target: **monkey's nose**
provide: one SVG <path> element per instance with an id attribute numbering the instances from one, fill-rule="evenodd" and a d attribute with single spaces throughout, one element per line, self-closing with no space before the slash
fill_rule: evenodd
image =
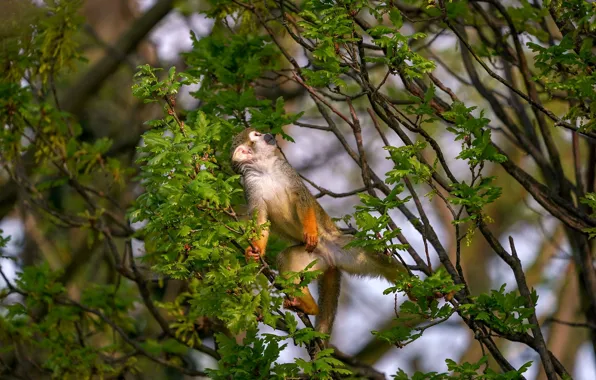
<path id="1" fill-rule="evenodd" d="M 270 145 L 275 145 L 276 143 L 274 136 L 271 134 L 265 134 L 264 137 L 265 142 Z"/>

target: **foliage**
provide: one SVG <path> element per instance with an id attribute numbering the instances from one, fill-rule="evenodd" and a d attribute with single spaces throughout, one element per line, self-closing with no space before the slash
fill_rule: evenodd
<path id="1" fill-rule="evenodd" d="M 587 205 L 591 208 L 593 216 L 595 213 L 596 215 L 596 193 L 587 193 L 585 199 L 584 197 L 581 201 L 582 203 Z M 584 231 L 589 234 L 590 238 L 594 238 L 596 235 L 596 227 L 592 228 L 586 228 Z"/>
<path id="2" fill-rule="evenodd" d="M 410 378 L 404 371 L 400 370 L 394 377 L 395 380 L 405 380 L 410 379 L 414 380 L 429 379 L 435 380 L 446 379 L 480 379 L 484 380 L 495 379 L 503 380 L 510 379 L 512 380 L 521 378 L 523 373 L 526 372 L 531 362 L 526 363 L 517 370 L 513 370 L 503 373 L 498 373 L 487 367 L 488 361 L 488 356 L 483 356 L 477 363 L 464 363 L 460 365 L 449 359 L 446 360 L 447 366 L 450 373 L 436 373 L 438 372 L 426 373 L 417 372 Z M 480 370 L 484 366 L 484 370 Z"/>
<path id="3" fill-rule="evenodd" d="M 36 261 L 20 262 L 16 278 L 8 278 L 0 265 L 3 287 L 0 291 L 0 360 L 12 363 L 0 372 L 35 370 L 35 375 L 59 378 L 123 377 L 160 368 L 160 374 L 206 375 L 216 379 L 361 378 L 377 372 L 322 344 L 329 337 L 317 331 L 306 315 L 281 311 L 286 297 L 295 297 L 321 273 L 310 269 L 280 277 L 273 259 L 286 242 L 272 241 L 266 262 L 246 263 L 243 249 L 269 225 L 258 225 L 254 215 L 246 215 L 240 178 L 229 163 L 231 138 L 246 127 L 277 134 L 293 143 L 288 124 L 321 130 L 333 135 L 359 168 L 364 187 L 358 191 L 359 205 L 343 221 L 356 226 L 351 244 L 400 261 L 406 269 L 384 293 L 396 296 L 395 320 L 392 327 L 371 332 L 379 342 L 404 348 L 447 320 L 462 320 L 482 347 L 483 357 L 475 363 L 447 361 L 447 373 L 398 371 L 394 379 L 519 379 L 531 363 L 514 369 L 491 338 L 495 336 L 528 346 L 549 376 L 569 377 L 568 371 L 551 358 L 537 318 L 538 296 L 527 279 L 512 242 L 508 250 L 488 227 L 495 205 L 522 188 L 563 225 L 576 263 L 591 263 L 590 239 L 596 235 L 594 179 L 595 62 L 593 53 L 594 7 L 584 1 L 545 2 L 544 7 L 522 0 L 516 6 L 488 0 L 486 9 L 468 1 L 408 1 L 406 6 L 384 1 L 340 0 L 307 0 L 303 2 L 212 0 L 204 13 L 216 21 L 209 36 L 191 35 L 192 49 L 182 55 L 185 69 L 163 71 L 148 64 L 137 67 L 131 91 L 140 103 L 161 107 L 160 117 L 146 121 L 140 144 L 123 154 L 116 138 L 92 134 L 83 116 L 61 107 L 60 83 L 82 62 L 80 1 L 47 1 L 40 7 L 25 8 L 26 21 L 4 41 L 0 57 L 0 164 L 8 184 L 17 188 L 21 217 L 37 222 L 32 230 L 51 237 Z M 488 103 L 472 107 L 473 98 L 460 98 L 439 78 L 438 59 L 429 47 L 444 32 L 458 40 L 471 82 Z M 470 243 L 475 232 L 484 252 L 490 247 L 515 275 L 515 288 L 475 289 L 470 284 L 470 260 L 464 272 L 462 239 Z M 439 239 L 419 193 L 438 199 L 452 228 Z M 390 168 L 383 177 L 376 174 L 365 142 L 373 133 L 381 135 Z M 191 95 L 201 103 L 192 110 L 182 110 L 175 101 L 183 86 L 195 86 Z M 581 292 L 587 322 L 593 324 L 596 297 L 587 285 Z M 280 363 L 283 351 L 292 342 L 310 356 Z M 301 96 L 298 113 L 289 112 L 295 105 L 290 96 L 271 95 L 271 88 L 287 95 L 288 88 Z M 399 212 L 410 225 L 424 252 L 395 220 Z M 594 268 L 588 266 L 577 273 L 579 284 L 588 285 Z M 75 274 L 85 262 L 89 279 L 79 288 Z M 511 94 L 487 88 L 482 80 L 492 77 Z M 558 40 L 543 25 L 549 16 L 562 34 Z M 218 361 L 214 369 L 195 359 L 200 352 Z M 502 185 L 504 174 L 494 168 L 503 168 L 515 181 L 515 187 Z M 507 74 L 504 79 L 486 64 L 496 61 Z M 560 158 L 563 144 L 572 141 L 569 160 Z M 518 163 L 521 155 L 530 157 L 535 167 Z M 581 162 L 580 148 L 588 148 L 586 163 Z M 0 235 L 0 250 L 7 245 L 9 237 Z M 387 134 L 400 138 L 400 144 L 390 144 Z M 342 196 L 318 187 L 322 195 Z M 477 32 L 473 38 L 465 33 L 472 26 Z M 2 250 L 1 261 L 13 259 Z M 400 293 L 409 299 L 398 303 Z M 475 67 L 484 69 L 481 79 Z"/>
<path id="4" fill-rule="evenodd" d="M 396 282 L 396 286 L 386 289 L 384 295 L 400 291 L 407 295 L 409 299 L 401 304 L 398 314 L 396 310 L 396 322 L 402 322 L 385 331 L 373 331 L 372 333 L 382 340 L 387 341 L 399 347 L 403 347 L 420 338 L 425 330 L 450 318 L 456 312 L 449 303 L 440 304 L 439 300 L 444 297 L 449 301 L 455 292 L 460 290 L 462 286 L 454 285 L 450 276 L 444 270 L 440 269 L 430 276 L 422 280 L 414 276 L 403 276 Z M 421 321 L 431 322 L 424 326 L 416 326 Z"/>

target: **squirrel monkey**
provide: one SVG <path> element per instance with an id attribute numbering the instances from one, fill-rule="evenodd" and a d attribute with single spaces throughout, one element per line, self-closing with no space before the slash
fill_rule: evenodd
<path id="1" fill-rule="evenodd" d="M 257 213 L 257 223 L 261 225 L 269 221 L 272 230 L 295 244 L 279 254 L 278 265 L 280 273 L 301 271 L 314 260 L 318 261 L 310 270 L 321 270 L 323 274 L 319 281 L 319 306 L 315 301 L 306 286 L 301 291 L 303 296 L 284 301 L 284 307 L 298 310 L 311 315 L 318 315 L 315 328 L 319 331 L 330 335 L 335 316 L 339 295 L 341 270 L 356 275 L 377 277 L 381 276 L 393 282 L 405 268 L 392 258 L 376 252 L 371 252 L 359 247 L 343 248 L 354 238 L 350 235 L 342 234 L 305 185 L 297 173 L 286 160 L 277 146 L 275 138 L 272 134 L 263 134 L 253 129 L 247 129 L 233 138 L 232 146 L 232 164 L 235 171 L 241 174 L 250 215 Z M 251 242 L 245 253 L 247 260 L 256 260 L 265 255 L 269 231 L 264 229 L 259 239 Z"/>

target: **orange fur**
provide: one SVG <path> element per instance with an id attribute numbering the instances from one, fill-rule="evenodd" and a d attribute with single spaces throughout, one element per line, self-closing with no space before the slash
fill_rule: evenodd
<path id="1" fill-rule="evenodd" d="M 303 220 L 304 240 L 306 247 L 307 252 L 312 252 L 316 247 L 318 243 L 318 229 L 316 215 L 314 207 L 309 207 L 305 212 Z"/>
<path id="2" fill-rule="evenodd" d="M 261 231 L 261 237 L 257 240 L 251 241 L 251 245 L 245 249 L 245 258 L 249 261 L 250 259 L 258 261 L 261 256 L 262 258 L 265 254 L 269 233 L 268 231 Z"/>
<path id="3" fill-rule="evenodd" d="M 300 290 L 305 295 L 285 300 L 284 303 L 285 308 L 293 309 L 301 311 L 309 315 L 318 315 L 319 311 L 318 305 L 312 296 L 307 286 Z"/>

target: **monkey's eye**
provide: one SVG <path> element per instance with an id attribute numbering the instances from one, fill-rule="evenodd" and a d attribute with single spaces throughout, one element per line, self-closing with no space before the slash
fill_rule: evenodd
<path id="1" fill-rule="evenodd" d="M 261 133 L 257 132 L 254 132 L 254 136 L 258 136 L 257 137 L 261 136 Z"/>

